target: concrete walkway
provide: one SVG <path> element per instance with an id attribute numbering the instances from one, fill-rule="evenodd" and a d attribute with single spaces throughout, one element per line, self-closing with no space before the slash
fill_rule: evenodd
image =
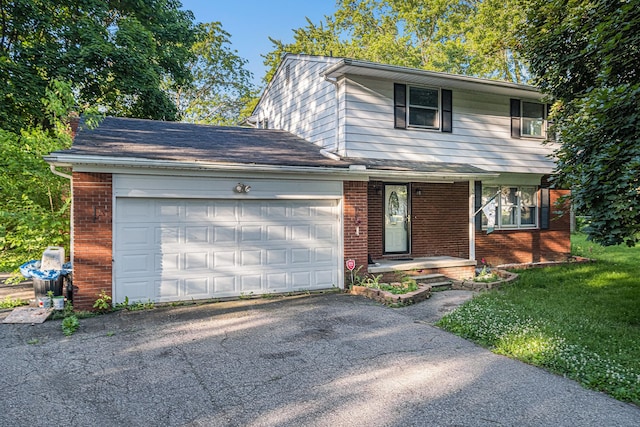
<path id="1" fill-rule="evenodd" d="M 585 389 L 574 382 L 490 352 L 429 325 L 437 315 L 429 304 L 440 298 L 437 311 L 449 309 L 460 294 L 448 292 L 415 306 L 393 310 L 360 297 L 341 294 L 251 300 L 134 312 L 120 312 L 81 321 L 81 327 L 72 337 L 63 337 L 58 320 L 34 326 L 0 324 L 0 355 L 3 365 L 0 378 L 4 392 L 0 401 L 0 425 L 23 426 L 67 425 L 76 426 L 498 426 L 640 426 L 640 409 Z M 448 307 L 442 299 L 452 298 Z"/>

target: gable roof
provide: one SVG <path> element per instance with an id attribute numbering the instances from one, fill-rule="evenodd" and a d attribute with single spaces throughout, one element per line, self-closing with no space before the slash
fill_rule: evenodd
<path id="1" fill-rule="evenodd" d="M 529 85 L 462 75 L 385 64 L 347 58 L 343 58 L 336 62 L 328 62 L 321 75 L 322 77 L 334 79 L 344 75 L 359 75 L 380 78 L 394 81 L 458 89 L 479 92 L 484 92 L 516 97 L 541 99 L 543 95 L 536 87 Z"/>

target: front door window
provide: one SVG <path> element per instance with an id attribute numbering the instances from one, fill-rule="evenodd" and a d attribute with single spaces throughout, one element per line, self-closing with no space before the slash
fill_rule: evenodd
<path id="1" fill-rule="evenodd" d="M 408 184 L 389 184 L 385 185 L 384 200 L 384 253 L 409 253 L 409 217 Z"/>

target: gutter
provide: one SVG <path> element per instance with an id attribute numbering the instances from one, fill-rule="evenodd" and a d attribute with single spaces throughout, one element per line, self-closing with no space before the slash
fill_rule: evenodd
<path id="1" fill-rule="evenodd" d="M 347 164 L 343 167 L 334 166 L 285 166 L 230 163 L 209 163 L 143 159 L 127 157 L 118 158 L 112 157 L 61 154 L 45 156 L 44 158 L 52 169 L 56 166 L 67 167 L 82 166 L 107 169 L 122 168 L 170 169 L 197 172 L 240 172 L 244 174 L 259 173 L 311 175 L 329 175 L 335 179 L 342 179 L 364 181 L 372 179 L 385 179 L 403 181 L 410 179 L 420 182 L 438 182 L 442 183 L 468 180 L 497 178 L 501 174 L 490 172 L 440 174 L 436 172 L 424 172 L 405 170 L 396 171 L 372 169 L 368 168 L 364 165 L 352 164 Z"/>

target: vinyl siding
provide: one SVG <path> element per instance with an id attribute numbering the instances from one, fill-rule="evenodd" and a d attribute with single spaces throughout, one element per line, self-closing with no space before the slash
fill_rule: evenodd
<path id="1" fill-rule="evenodd" d="M 359 76 L 351 76 L 346 81 L 344 142 L 347 157 L 370 157 L 400 160 L 415 160 L 431 162 L 444 162 L 473 164 L 489 171 L 521 173 L 550 173 L 554 166 L 553 160 L 547 157 L 553 150 L 553 145 L 544 146 L 539 139 L 512 139 L 510 133 L 509 98 L 504 96 L 453 90 L 453 133 L 443 133 L 436 130 L 414 129 L 393 129 L 393 82 Z"/>
<path id="2" fill-rule="evenodd" d="M 254 113 L 258 120 L 268 119 L 270 128 L 286 130 L 324 148 L 334 149 L 336 141 L 336 95 L 334 85 L 326 81 L 320 76 L 320 72 L 329 64 L 338 61 L 332 58 L 320 58 L 298 57 L 293 56 L 287 58 L 279 69 L 272 82 L 266 90 Z M 289 67 L 289 81 L 286 80 L 286 71 Z"/>

